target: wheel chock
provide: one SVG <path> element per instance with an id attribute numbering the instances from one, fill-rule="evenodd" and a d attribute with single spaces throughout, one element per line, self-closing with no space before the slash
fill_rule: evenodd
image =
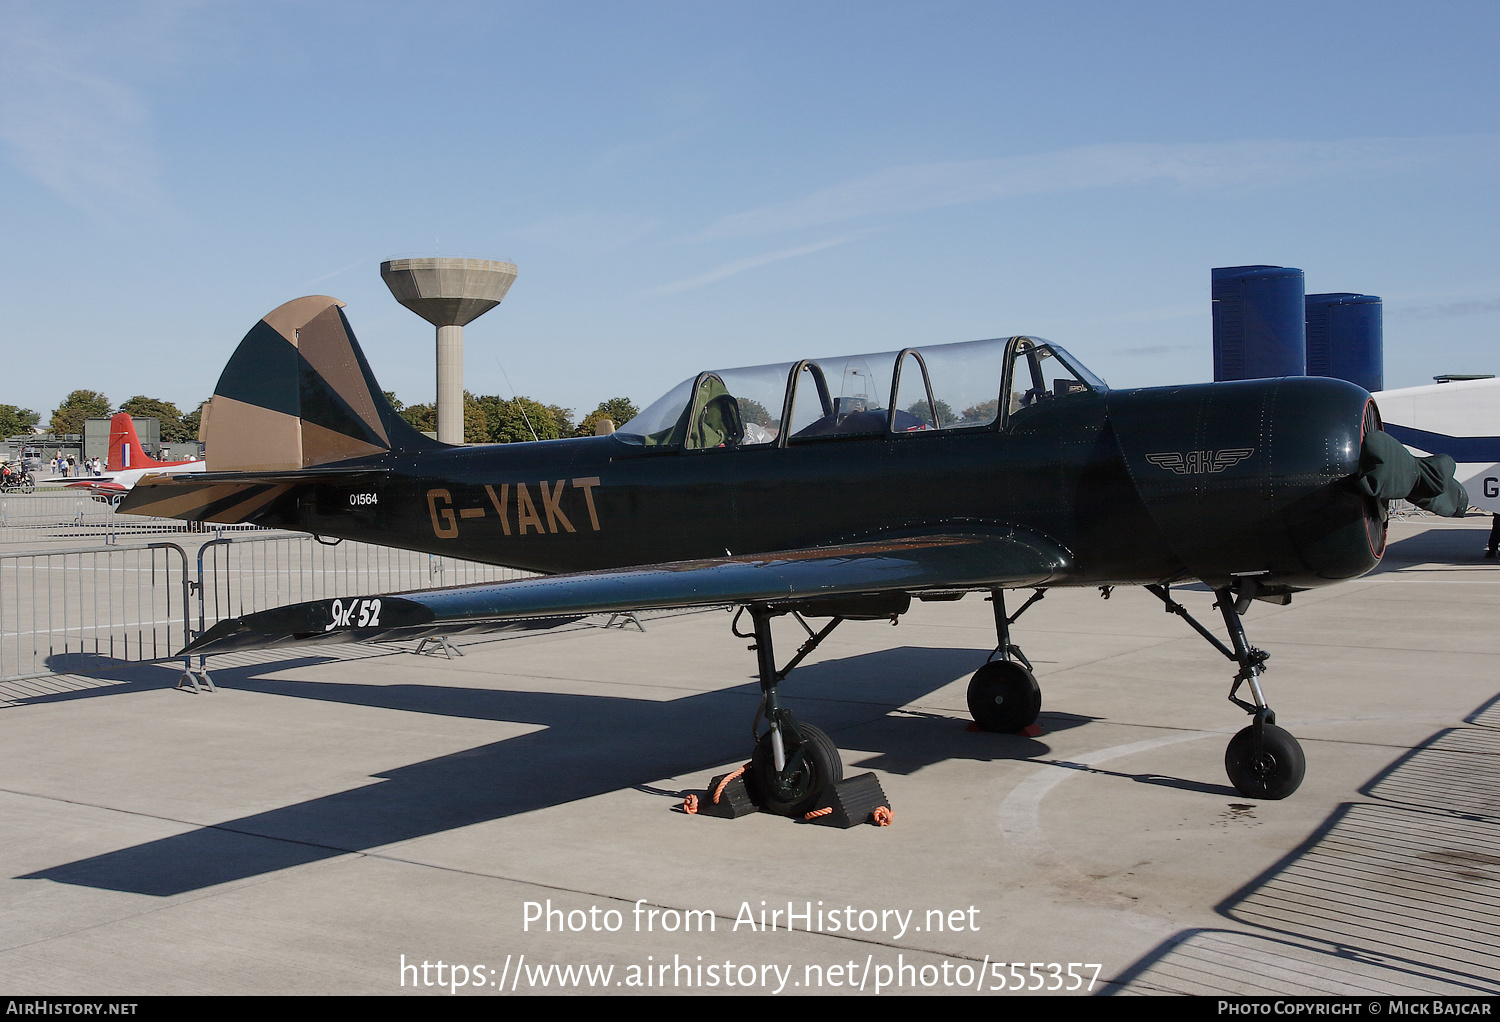
<path id="1" fill-rule="evenodd" d="M 734 819 L 760 811 L 751 798 L 744 777 L 745 771 L 743 767 L 733 772 L 714 777 L 706 791 L 697 796 L 690 796 L 684 807 L 690 813 L 721 818 Z M 690 803 L 694 808 L 688 808 Z"/>
<path id="2" fill-rule="evenodd" d="M 868 772 L 841 780 L 824 791 L 819 807 L 803 816 L 807 822 L 844 829 L 871 822 L 881 826 L 889 825 L 891 816 L 888 800 L 874 772 Z"/>

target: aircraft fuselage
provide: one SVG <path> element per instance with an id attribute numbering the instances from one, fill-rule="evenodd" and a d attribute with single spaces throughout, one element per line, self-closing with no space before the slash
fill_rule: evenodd
<path id="1" fill-rule="evenodd" d="M 549 573 L 803 548 L 919 531 L 1002 525 L 1034 530 L 1071 551 L 1073 568 L 1057 584 L 1126 584 L 1194 577 L 1216 586 L 1248 574 L 1270 589 L 1304 588 L 1363 574 L 1378 562 L 1385 535 L 1379 509 L 1345 482 L 1358 471 L 1363 431 L 1375 422 L 1367 393 L 1352 385 L 1328 379 L 1300 378 L 1081 394 L 988 428 L 820 437 L 785 444 L 697 450 L 646 445 L 622 435 L 381 455 L 364 460 L 371 474 L 307 485 L 255 519 L 326 536 L 378 542 Z"/>

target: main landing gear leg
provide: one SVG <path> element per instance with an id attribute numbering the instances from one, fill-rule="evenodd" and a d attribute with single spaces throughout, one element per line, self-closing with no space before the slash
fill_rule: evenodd
<path id="1" fill-rule="evenodd" d="M 1275 715 L 1264 698 L 1259 679 L 1269 654 L 1248 644 L 1240 615 L 1249 603 L 1248 596 L 1237 600 L 1233 589 L 1226 587 L 1215 590 L 1216 606 L 1220 611 L 1233 644 L 1232 650 L 1221 642 L 1191 616 L 1184 607 L 1172 600 L 1167 586 L 1151 585 L 1145 588 L 1164 602 L 1167 611 L 1179 615 L 1239 668 L 1229 695 L 1229 700 L 1253 716 L 1253 722 L 1234 736 L 1226 750 L 1225 763 L 1229 780 L 1239 792 L 1248 797 L 1270 800 L 1284 799 L 1295 792 L 1302 782 L 1305 772 L 1305 756 L 1294 736 L 1275 725 Z M 1238 691 L 1248 683 L 1251 700 L 1238 698 Z"/>
<path id="2" fill-rule="evenodd" d="M 789 612 L 752 604 L 742 609 L 749 612 L 754 628 L 748 635 L 734 628 L 735 636 L 755 639 L 749 648 L 757 652 L 762 698 L 752 729 L 756 745 L 746 777 L 753 799 L 766 811 L 787 816 L 800 816 L 817 806 L 826 789 L 843 779 L 843 765 L 835 744 L 822 730 L 797 720 L 778 700 L 777 686 L 844 618 L 836 617 L 815 633 L 797 613 L 791 612 L 810 636 L 792 659 L 783 669 L 776 669 L 770 622 L 772 618 Z M 763 716 L 770 726 L 763 735 L 757 732 Z"/>
<path id="3" fill-rule="evenodd" d="M 1041 709 L 1041 693 L 1028 659 L 1010 639 L 1010 626 L 1033 604 L 1045 596 L 1045 590 L 1037 589 L 1014 615 L 1007 616 L 1004 589 L 995 589 L 991 593 L 997 634 L 997 646 L 989 661 L 976 672 L 969 683 L 967 699 L 971 715 L 981 729 L 997 732 L 1020 732 L 1034 724 Z"/>

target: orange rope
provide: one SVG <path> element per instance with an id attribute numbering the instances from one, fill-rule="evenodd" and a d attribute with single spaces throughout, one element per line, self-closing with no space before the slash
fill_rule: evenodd
<path id="1" fill-rule="evenodd" d="M 750 764 L 747 764 L 725 776 L 714 792 L 712 800 L 715 804 L 719 803 L 722 793 L 727 786 L 729 782 L 743 774 Z"/>
<path id="2" fill-rule="evenodd" d="M 886 806 L 879 806 L 873 812 L 873 819 L 876 825 L 881 827 L 890 826 L 893 821 L 893 814 L 890 808 Z"/>
<path id="3" fill-rule="evenodd" d="M 809 820 L 829 814 L 834 810 L 831 806 L 812 811 L 805 814 L 804 819 Z"/>
<path id="4" fill-rule="evenodd" d="M 682 807 L 685 813 L 691 815 L 698 813 L 698 798 L 696 794 L 688 794 L 685 798 Z"/>

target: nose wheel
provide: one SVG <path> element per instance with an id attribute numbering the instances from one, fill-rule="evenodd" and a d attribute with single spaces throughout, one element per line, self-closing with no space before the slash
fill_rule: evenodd
<path id="1" fill-rule="evenodd" d="M 1290 796 L 1301 784 L 1305 771 L 1305 757 L 1301 746 L 1291 734 L 1269 722 L 1244 728 L 1233 737 L 1226 751 L 1225 759 L 1226 771 L 1231 782 L 1240 793 L 1248 797 L 1269 800 L 1279 800 Z"/>

